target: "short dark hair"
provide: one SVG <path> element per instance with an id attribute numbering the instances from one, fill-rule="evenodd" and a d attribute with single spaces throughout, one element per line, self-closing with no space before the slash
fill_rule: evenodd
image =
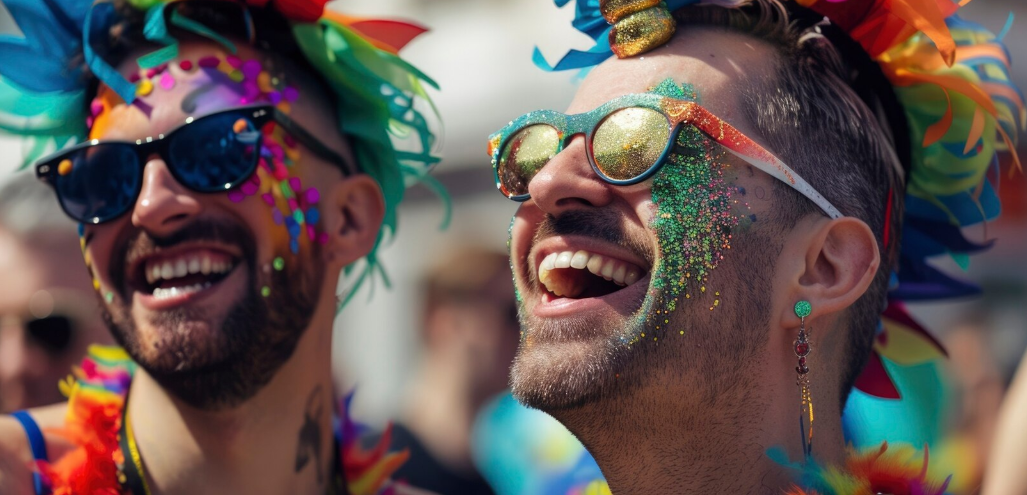
<path id="1" fill-rule="evenodd" d="M 905 188 L 901 161 L 896 152 L 896 133 L 908 133 L 904 122 L 895 123 L 883 118 L 883 102 L 895 100 L 890 87 L 856 88 L 851 86 L 854 65 L 861 62 L 844 58 L 835 45 L 822 35 L 818 25 L 795 20 L 782 0 L 756 0 L 740 9 L 709 6 L 687 7 L 674 12 L 681 30 L 691 26 L 718 27 L 752 36 L 771 44 L 780 56 L 772 77 L 751 77 L 742 95 L 742 108 L 751 125 L 766 144 L 844 214 L 864 221 L 875 234 L 882 261 L 869 288 L 848 311 L 846 358 L 839 377 L 842 408 L 856 380 L 868 360 L 886 298 L 891 273 L 897 264 Z M 820 212 L 815 204 L 783 183 L 775 182 L 776 201 L 772 212 L 777 223 L 790 228 L 807 215 Z"/>

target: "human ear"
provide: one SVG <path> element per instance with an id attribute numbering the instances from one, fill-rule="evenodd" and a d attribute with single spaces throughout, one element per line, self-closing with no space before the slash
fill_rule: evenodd
<path id="1" fill-rule="evenodd" d="M 367 174 L 359 174 L 343 178 L 331 188 L 329 195 L 331 214 L 325 216 L 325 230 L 329 237 L 324 253 L 329 263 L 347 266 L 364 256 L 373 248 L 377 240 L 385 212 L 384 198 L 378 183 Z"/>
<path id="2" fill-rule="evenodd" d="M 880 255 L 876 238 L 866 223 L 854 217 L 844 217 L 832 220 L 820 217 L 813 220 L 800 221 L 787 240 L 792 245 L 791 252 L 794 257 L 802 256 L 801 260 L 788 264 L 791 300 L 787 311 L 782 311 L 780 325 L 785 328 L 797 328 L 800 320 L 791 310 L 791 305 L 801 300 L 809 301 L 812 307 L 811 317 L 840 313 L 852 305 L 864 294 L 874 278 L 880 265 Z"/>

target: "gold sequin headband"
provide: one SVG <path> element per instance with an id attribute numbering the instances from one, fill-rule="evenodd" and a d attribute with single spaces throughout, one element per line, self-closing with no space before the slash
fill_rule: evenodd
<path id="1" fill-rule="evenodd" d="M 612 51 L 619 58 L 625 58 L 647 52 L 668 42 L 675 32 L 676 23 L 666 3 L 662 0 L 600 0 L 600 11 L 607 22 L 613 26 L 608 35 Z"/>

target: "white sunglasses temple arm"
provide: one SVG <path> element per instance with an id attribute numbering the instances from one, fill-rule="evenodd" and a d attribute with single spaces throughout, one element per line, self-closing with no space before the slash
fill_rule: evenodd
<path id="1" fill-rule="evenodd" d="M 737 152 L 729 148 L 725 147 L 729 151 L 743 160 L 773 177 L 788 185 L 813 202 L 825 212 L 829 218 L 835 219 L 845 216 L 797 173 L 777 158 L 772 156 L 774 163 L 769 163 L 760 159 Z"/>

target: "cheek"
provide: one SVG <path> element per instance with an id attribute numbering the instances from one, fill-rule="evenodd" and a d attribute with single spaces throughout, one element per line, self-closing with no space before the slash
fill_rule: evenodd
<path id="1" fill-rule="evenodd" d="M 719 306 L 719 291 L 707 287 L 710 273 L 717 267 L 731 249 L 732 235 L 741 218 L 736 207 L 738 202 L 734 197 L 734 188 L 725 177 L 727 166 L 723 157 L 711 153 L 711 144 L 697 136 L 687 136 L 685 144 L 690 148 L 687 155 L 674 155 L 671 160 L 653 180 L 652 199 L 654 213 L 648 226 L 657 238 L 660 248 L 660 258 L 653 282 L 655 288 L 662 291 L 666 299 L 666 310 L 672 311 L 681 299 L 702 299 L 712 310 Z"/>
<path id="2" fill-rule="evenodd" d="M 113 258 L 114 238 L 113 234 L 114 230 L 108 226 L 97 228 L 86 233 L 84 228 L 80 226 L 80 245 L 85 266 L 90 277 L 93 289 L 109 303 L 113 301 L 113 284 L 110 279 Z"/>
<path id="3" fill-rule="evenodd" d="M 305 167 L 302 163 L 298 145 L 274 125 L 266 128 L 261 158 L 254 174 L 240 186 L 228 192 L 227 197 L 232 204 L 259 205 L 262 214 L 257 215 L 271 237 L 276 252 L 298 255 L 304 246 L 327 243 L 328 237 L 320 222 L 320 190 L 311 184 L 313 180 L 304 180 Z"/>
<path id="4" fill-rule="evenodd" d="M 518 209 L 511 221 L 509 246 L 510 250 L 511 260 L 515 265 L 522 265 L 524 264 L 532 246 L 532 240 L 539 225 L 544 218 L 544 214 L 531 203 L 524 203 Z"/>

